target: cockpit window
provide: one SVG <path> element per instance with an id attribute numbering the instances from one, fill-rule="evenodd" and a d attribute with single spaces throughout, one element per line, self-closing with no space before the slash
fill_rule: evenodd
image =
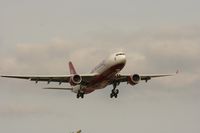
<path id="1" fill-rule="evenodd" d="M 116 54 L 116 56 L 122 55 L 126 55 L 123 53 L 120 53 Z"/>

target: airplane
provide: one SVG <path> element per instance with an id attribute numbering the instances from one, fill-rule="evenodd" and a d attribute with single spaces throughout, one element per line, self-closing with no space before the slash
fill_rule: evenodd
<path id="1" fill-rule="evenodd" d="M 79 130 L 75 133 L 81 133 L 83 131 Z M 76 132 L 71 132 L 74 133 Z"/>
<path id="2" fill-rule="evenodd" d="M 80 130 L 78 131 L 77 132 L 77 133 L 81 133 L 81 130 Z"/>
<path id="3" fill-rule="evenodd" d="M 105 59 L 98 65 L 88 74 L 78 74 L 75 69 L 74 66 L 70 60 L 69 65 L 70 74 L 68 75 L 33 75 L 28 76 L 20 75 L 3 75 L 0 77 L 11 78 L 27 79 L 31 81 L 35 81 L 36 84 L 40 81 L 44 81 L 48 83 L 53 82 L 58 82 L 60 86 L 63 83 L 68 83 L 72 86 L 69 88 L 55 88 L 57 87 L 43 88 L 46 89 L 70 90 L 75 93 L 77 98 L 84 98 L 84 95 L 87 94 L 94 92 L 96 90 L 102 89 L 109 85 L 110 85 L 114 86 L 110 94 L 110 98 L 117 98 L 119 93 L 119 90 L 115 88 L 120 85 L 121 82 L 125 82 L 133 86 L 138 84 L 141 81 L 146 81 L 146 82 L 154 78 L 170 76 L 175 75 L 173 74 L 144 75 L 134 74 L 120 74 L 120 72 L 124 67 L 126 63 L 126 56 L 124 52 L 119 52 L 112 54 Z M 177 70 L 176 75 L 178 72 Z"/>

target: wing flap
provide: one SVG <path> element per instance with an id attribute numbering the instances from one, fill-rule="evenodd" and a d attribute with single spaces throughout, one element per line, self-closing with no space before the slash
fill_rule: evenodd
<path id="1" fill-rule="evenodd" d="M 49 88 L 44 88 L 42 89 L 46 89 L 59 90 L 73 90 L 73 88 L 61 88 L 51 87 L 47 87 Z"/>
<path id="2" fill-rule="evenodd" d="M 71 77 L 31 77 L 30 80 L 32 81 L 36 81 L 47 82 L 45 81 L 50 82 L 69 82 L 70 78 Z"/>

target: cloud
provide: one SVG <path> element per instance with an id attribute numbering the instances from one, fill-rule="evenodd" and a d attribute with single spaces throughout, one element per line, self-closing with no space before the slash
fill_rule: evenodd
<path id="1" fill-rule="evenodd" d="M 50 113 L 50 110 L 46 108 L 39 105 L 34 105 L 18 104 L 20 103 L 16 104 L 16 103 L 14 104 L 0 105 L 1 110 L 0 111 L 0 116 L 3 117 L 16 117 L 27 116 L 40 115 L 44 115 Z"/>
<path id="2" fill-rule="evenodd" d="M 181 77 L 184 79 L 188 79 L 186 83 L 190 84 L 196 82 L 197 79 L 200 79 L 198 72 L 200 71 L 200 62 L 199 64 L 200 56 L 200 42 L 199 35 L 200 37 L 199 27 L 167 27 L 169 28 L 157 29 L 149 29 L 136 31 L 116 30 L 110 29 L 106 32 L 95 31 L 97 32 L 91 36 L 88 35 L 79 40 L 66 40 L 62 38 L 56 37 L 44 43 L 18 43 L 12 53 L 0 57 L 1 61 L 0 65 L 1 67 L 1 71 L 5 73 L 15 73 L 24 74 L 28 73 L 39 74 L 37 73 L 46 74 L 57 74 L 68 73 L 68 69 L 67 62 L 72 60 L 80 73 L 84 73 L 88 72 L 99 62 L 109 54 L 120 50 L 126 52 L 128 61 L 127 66 L 124 71 L 126 72 L 151 73 L 175 72 L 177 68 L 180 69 L 182 73 Z"/>

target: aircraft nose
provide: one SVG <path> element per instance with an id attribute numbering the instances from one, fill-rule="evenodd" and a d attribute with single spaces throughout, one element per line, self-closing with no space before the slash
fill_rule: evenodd
<path id="1" fill-rule="evenodd" d="M 122 63 L 126 64 L 126 57 L 125 54 L 122 58 Z"/>
<path id="2" fill-rule="evenodd" d="M 124 55 L 122 55 L 118 57 L 118 61 L 121 65 L 122 63 L 125 64 L 126 62 L 126 56 Z"/>

